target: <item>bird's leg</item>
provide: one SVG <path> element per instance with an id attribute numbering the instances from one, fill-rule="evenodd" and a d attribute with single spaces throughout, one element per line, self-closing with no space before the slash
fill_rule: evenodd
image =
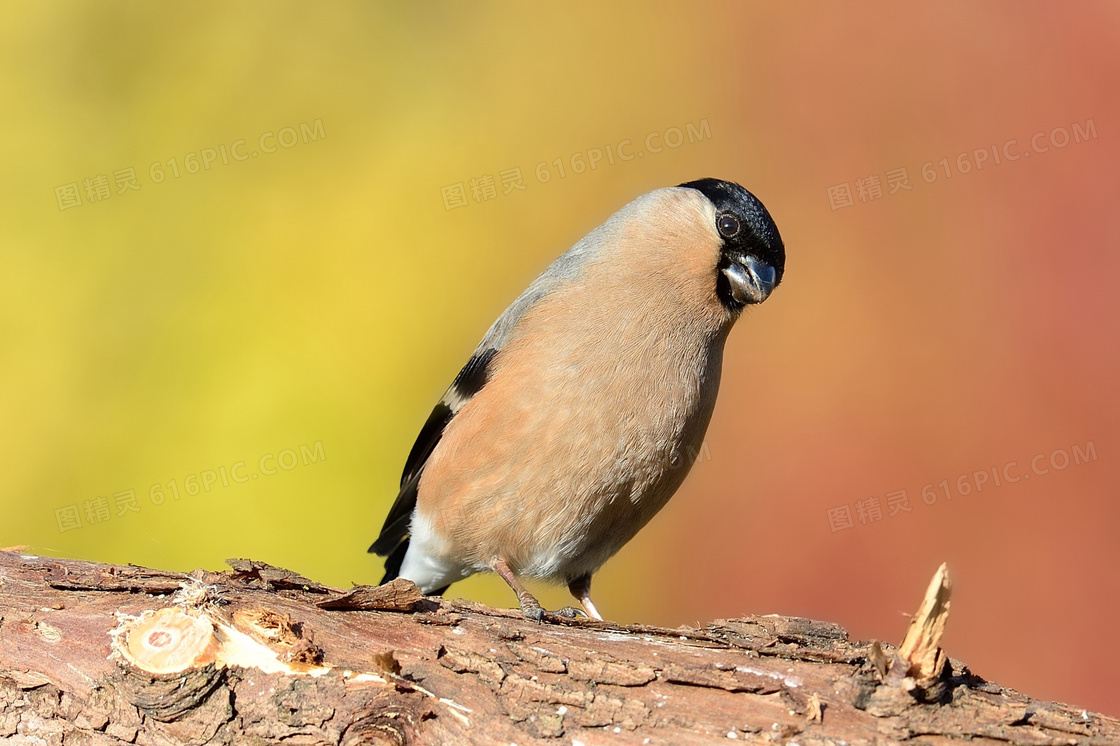
<path id="1" fill-rule="evenodd" d="M 590 618 L 597 620 L 602 621 L 603 617 L 598 612 L 590 597 L 591 575 L 586 574 L 569 582 L 568 587 L 572 595 L 579 601 Z"/>
<path id="2" fill-rule="evenodd" d="M 533 595 L 527 591 L 504 560 L 496 557 L 490 564 L 493 569 L 511 588 L 517 596 L 522 613 L 529 619 L 540 623 L 545 615 L 544 609 Z"/>

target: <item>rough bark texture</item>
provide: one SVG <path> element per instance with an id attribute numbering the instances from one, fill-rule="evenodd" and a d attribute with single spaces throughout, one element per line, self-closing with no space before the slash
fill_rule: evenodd
<path id="1" fill-rule="evenodd" d="M 943 666 L 935 686 L 901 685 L 896 650 L 888 645 L 849 642 L 844 630 L 833 624 L 775 616 L 720 620 L 699 628 L 669 629 L 586 621 L 531 623 L 517 613 L 468 603 L 420 598 L 410 583 L 340 591 L 263 563 L 232 560 L 233 572 L 178 573 L 0 553 L 0 738 L 14 744 L 404 744 L 578 743 L 693 744 L 735 739 L 760 743 L 924 743 L 1120 744 L 1120 721 L 1063 705 L 1038 701 L 973 676 L 958 660 Z M 181 613 L 215 623 L 205 656 L 179 673 L 151 674 L 119 651 L 138 633 L 157 646 L 166 643 L 166 633 L 134 630 Z M 247 650 L 265 650 L 264 664 L 229 663 Z"/>

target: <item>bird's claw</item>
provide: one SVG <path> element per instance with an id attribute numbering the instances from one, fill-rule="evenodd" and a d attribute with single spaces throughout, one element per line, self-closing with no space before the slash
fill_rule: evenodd
<path id="1" fill-rule="evenodd" d="M 566 607 L 553 611 L 547 611 L 538 604 L 521 603 L 521 613 L 529 620 L 541 624 L 549 617 L 566 620 L 585 619 L 590 618 L 584 610 L 573 607 Z"/>
<path id="2" fill-rule="evenodd" d="M 522 614 L 529 620 L 541 625 L 546 615 L 546 611 L 538 604 L 521 603 L 521 608 Z"/>
<path id="3" fill-rule="evenodd" d="M 572 606 L 568 606 L 549 613 L 552 615 L 564 619 L 574 620 L 575 619 L 590 619 L 589 615 L 583 610 Z"/>

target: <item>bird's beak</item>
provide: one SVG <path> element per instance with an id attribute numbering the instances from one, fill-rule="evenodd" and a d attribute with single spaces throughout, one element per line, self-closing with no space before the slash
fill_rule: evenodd
<path id="1" fill-rule="evenodd" d="M 744 304 L 757 304 L 763 302 L 769 295 L 777 282 L 777 273 L 773 267 L 750 255 L 743 255 L 734 259 L 731 264 L 722 270 L 730 285 L 732 297 L 738 302 Z"/>

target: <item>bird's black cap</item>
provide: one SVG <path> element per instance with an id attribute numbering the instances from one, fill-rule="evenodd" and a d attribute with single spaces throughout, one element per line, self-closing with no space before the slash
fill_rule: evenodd
<path id="1" fill-rule="evenodd" d="M 730 213 L 748 230 L 740 230 L 734 237 L 724 238 L 725 250 L 753 256 L 774 268 L 777 278 L 774 286 L 780 283 L 784 272 L 785 253 L 784 245 L 776 225 L 766 207 L 748 190 L 736 183 L 712 178 L 706 178 L 679 184 L 680 187 L 695 189 L 705 195 L 715 206 L 717 216 Z"/>

